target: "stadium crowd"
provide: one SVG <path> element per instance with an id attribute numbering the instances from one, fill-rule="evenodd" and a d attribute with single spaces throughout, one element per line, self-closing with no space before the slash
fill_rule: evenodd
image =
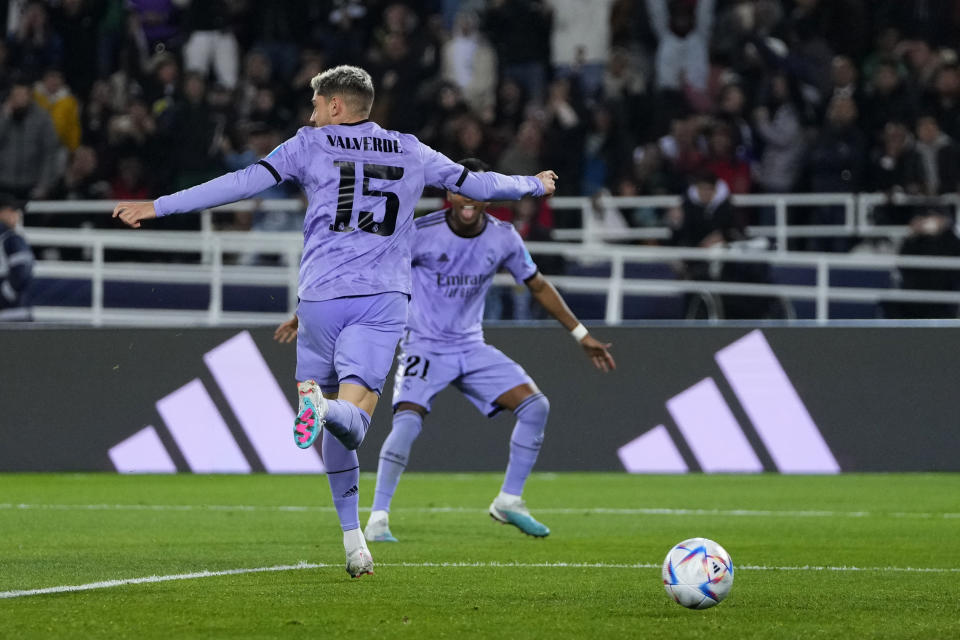
<path id="1" fill-rule="evenodd" d="M 378 93 L 371 118 L 388 128 L 412 132 L 451 158 L 478 157 L 504 173 L 529 174 L 550 166 L 561 176 L 557 195 L 629 195 L 688 194 L 685 207 L 711 208 L 710 199 L 741 193 L 885 191 L 925 195 L 955 193 L 960 185 L 960 59 L 960 0 L 408 0 L 280 0 L 7 0 L 5 38 L 0 51 L 0 192 L 31 199 L 150 198 L 253 163 L 309 120 L 309 78 L 339 63 L 359 64 L 370 70 Z M 673 224 L 677 243 L 704 244 L 716 228 L 697 235 L 682 212 L 606 209 L 597 213 L 602 225 L 619 227 Z M 514 221 L 525 239 L 547 239 L 552 228 L 580 225 L 579 215 L 528 202 L 494 213 Z M 940 212 L 881 207 L 881 220 L 952 234 Z M 238 214 L 225 223 L 233 228 L 297 229 L 298 213 Z M 835 222 L 842 211 L 808 208 L 808 223 Z M 736 212 L 720 235 L 729 241 L 745 223 Z M 853 243 L 842 240 L 797 247 L 847 251 Z M 696 183 L 713 186 L 706 201 L 698 201 Z M 279 184 L 266 198 L 295 195 Z"/>

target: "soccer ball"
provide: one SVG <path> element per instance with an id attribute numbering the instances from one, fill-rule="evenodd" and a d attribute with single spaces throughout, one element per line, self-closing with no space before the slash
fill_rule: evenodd
<path id="1" fill-rule="evenodd" d="M 692 538 L 676 544 L 668 553 L 663 563 L 662 574 L 664 586 L 667 592 L 676 602 L 685 607 L 693 609 L 705 609 L 716 605 L 728 595 L 733 583 L 734 567 L 729 555 L 717 542 L 704 538 Z"/>

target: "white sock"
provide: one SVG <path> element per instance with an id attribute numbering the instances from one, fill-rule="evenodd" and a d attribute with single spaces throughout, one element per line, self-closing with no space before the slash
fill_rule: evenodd
<path id="1" fill-rule="evenodd" d="M 343 532 L 344 549 L 348 552 L 361 547 L 366 549 L 366 543 L 360 528 L 356 528 Z"/>
<path id="2" fill-rule="evenodd" d="M 521 500 L 521 496 L 507 493 L 500 491 L 496 499 L 499 502 L 513 502 L 519 500 Z"/>
<path id="3" fill-rule="evenodd" d="M 389 516 L 389 512 L 385 510 L 372 510 L 368 521 L 369 523 L 382 521 L 387 522 Z"/>

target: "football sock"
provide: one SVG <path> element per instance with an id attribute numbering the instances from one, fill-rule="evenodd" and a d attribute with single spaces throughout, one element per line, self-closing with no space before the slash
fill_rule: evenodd
<path id="1" fill-rule="evenodd" d="M 325 429 L 323 433 L 322 452 L 334 505 L 343 531 L 360 528 L 359 514 L 359 465 L 356 450 L 349 450 L 329 431 Z"/>
<path id="2" fill-rule="evenodd" d="M 388 511 L 400 478 L 406 466 L 413 443 L 420 433 L 422 426 L 422 416 L 416 411 L 404 410 L 394 414 L 392 429 L 381 449 L 377 474 L 377 480 L 372 511 Z"/>
<path id="3" fill-rule="evenodd" d="M 333 435 L 348 449 L 352 450 L 357 448 L 363 441 L 370 422 L 369 414 L 349 402 L 342 400 L 328 400 L 328 408 L 325 418 L 325 430 Z M 327 453 L 324 449 L 324 458 Z"/>
<path id="4" fill-rule="evenodd" d="M 523 401 L 514 411 L 517 421 L 511 437 L 509 461 L 501 491 L 507 494 L 518 496 L 522 495 L 524 485 L 537 459 L 542 443 L 550 405 L 546 397 L 541 393 L 536 393 Z"/>

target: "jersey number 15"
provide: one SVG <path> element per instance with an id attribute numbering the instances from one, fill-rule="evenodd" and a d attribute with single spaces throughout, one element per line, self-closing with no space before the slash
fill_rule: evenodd
<path id="1" fill-rule="evenodd" d="M 382 180 L 399 180 L 404 174 L 403 167 L 374 164 L 362 164 L 363 180 L 361 194 L 385 198 L 385 213 L 382 222 L 376 222 L 373 217 L 373 212 L 359 210 L 357 228 L 361 231 L 381 236 L 389 236 L 394 233 L 400 202 L 395 192 L 369 189 L 369 182 L 371 178 Z M 350 224 L 353 216 L 356 173 L 356 163 L 352 161 L 335 161 L 334 165 L 339 168 L 340 174 L 336 218 L 329 228 L 336 232 L 349 232 L 355 230 Z"/>

